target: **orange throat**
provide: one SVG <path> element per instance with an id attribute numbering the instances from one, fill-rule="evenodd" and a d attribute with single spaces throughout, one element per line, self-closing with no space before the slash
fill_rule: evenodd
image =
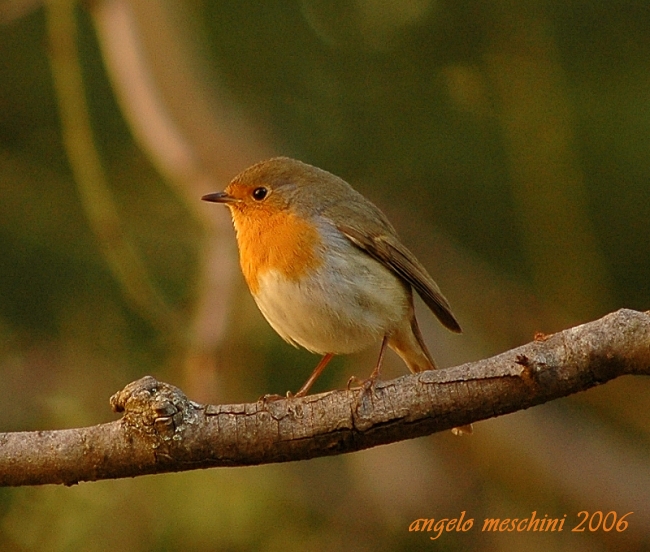
<path id="1" fill-rule="evenodd" d="M 244 213 L 235 207 L 231 209 L 233 221 L 237 237 L 242 272 L 251 292 L 256 295 L 259 289 L 259 278 L 267 272 L 274 270 L 288 279 L 296 281 L 319 267 L 323 261 L 320 249 L 321 241 L 318 231 L 313 225 L 289 211 L 270 212 L 264 208 L 251 213 Z"/>

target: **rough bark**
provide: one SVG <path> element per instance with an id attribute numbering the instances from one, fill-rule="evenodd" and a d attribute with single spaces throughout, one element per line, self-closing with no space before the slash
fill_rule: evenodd
<path id="1" fill-rule="evenodd" d="M 178 388 L 147 376 L 128 385 L 110 399 L 114 412 L 125 412 L 121 420 L 78 429 L 0 434 L 0 485 L 10 486 L 62 483 L 69 485 L 79 482 L 221 466 L 237 466 L 291 461 L 344 453 L 426 435 L 530 407 L 596 386 L 623 375 L 650 375 L 650 315 L 622 309 L 599 320 L 547 336 L 537 336 L 533 342 L 491 358 L 443 370 L 424 372 L 350 390 L 333 391 L 301 398 L 232 405 L 200 405 L 189 400 Z"/>

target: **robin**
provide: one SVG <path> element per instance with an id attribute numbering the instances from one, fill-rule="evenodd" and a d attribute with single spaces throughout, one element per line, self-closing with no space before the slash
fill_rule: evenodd
<path id="1" fill-rule="evenodd" d="M 203 196 L 202 200 L 224 204 L 230 209 L 238 243 L 242 272 L 258 307 L 273 329 L 287 342 L 323 356 L 311 375 L 294 397 L 304 397 L 334 355 L 357 352 L 381 340 L 379 358 L 368 380 L 373 381 L 378 378 L 386 345 L 395 351 L 413 373 L 437 368 L 425 344 L 415 316 L 412 289 L 416 290 L 443 325 L 453 332 L 462 331 L 446 299 L 426 269 L 401 242 L 396 231 L 382 212 L 341 178 L 318 168 L 290 158 L 277 157 L 253 165 L 234 178 L 224 190 Z M 470 432 L 472 427 L 468 426 L 456 432 Z"/>

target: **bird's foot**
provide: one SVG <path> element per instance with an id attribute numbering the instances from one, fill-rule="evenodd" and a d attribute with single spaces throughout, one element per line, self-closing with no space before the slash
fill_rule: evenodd
<path id="1" fill-rule="evenodd" d="M 349 379 L 346 387 L 348 391 L 351 390 L 355 390 L 360 388 L 363 387 L 365 381 L 358 377 L 353 375 Z"/>
<path id="2" fill-rule="evenodd" d="M 262 402 L 263 404 L 267 404 L 267 403 L 276 401 L 281 400 L 293 398 L 295 396 L 289 391 L 287 391 L 286 396 L 281 395 L 277 394 L 266 394 L 261 396 L 258 400 L 258 402 Z"/>

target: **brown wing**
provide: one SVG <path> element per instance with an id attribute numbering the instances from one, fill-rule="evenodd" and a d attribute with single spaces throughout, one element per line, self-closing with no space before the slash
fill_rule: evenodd
<path id="1" fill-rule="evenodd" d="M 355 245 L 368 253 L 412 286 L 445 327 L 455 332 L 461 333 L 460 326 L 452 312 L 448 302 L 441 292 L 438 286 L 415 256 L 393 236 L 385 235 L 367 236 L 358 230 L 346 224 L 338 224 L 337 228 Z"/>

